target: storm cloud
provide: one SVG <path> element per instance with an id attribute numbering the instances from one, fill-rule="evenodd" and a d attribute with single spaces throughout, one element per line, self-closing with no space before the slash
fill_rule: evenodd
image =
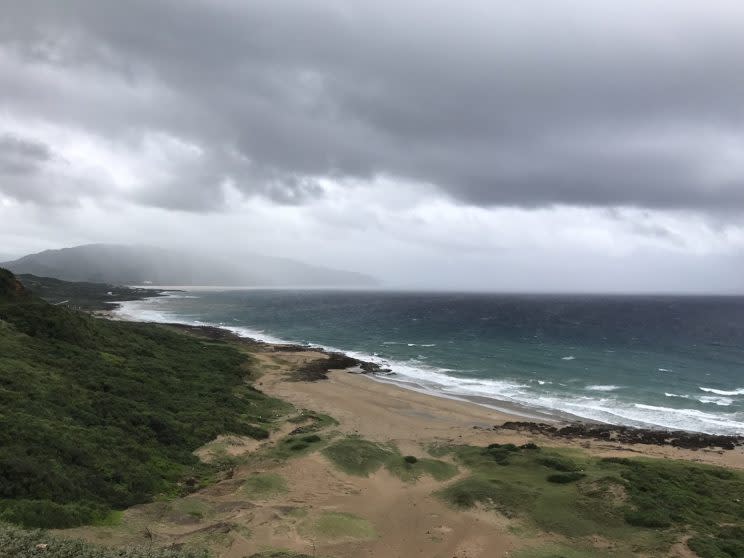
<path id="1" fill-rule="evenodd" d="M 324 180 L 349 186 L 382 178 L 425 186 L 430 191 L 467 205 L 537 207 L 560 205 L 607 208 L 628 207 L 716 212 L 744 209 L 744 7 L 741 2 L 632 1 L 610 4 L 568 0 L 544 3 L 406 1 L 346 2 L 333 0 L 209 1 L 4 0 L 0 37 L 0 124 L 10 133 L 26 130 L 39 136 L 2 149 L 1 172 L 31 172 L 61 148 L 53 140 L 64 131 L 107 143 L 106 152 L 128 152 L 130 178 L 124 179 L 111 168 L 87 169 L 84 180 L 73 174 L 64 186 L 69 196 L 120 196 L 144 205 L 195 211 L 218 211 L 229 204 L 231 193 L 267 198 L 281 204 L 302 204 L 325 195 Z M 55 204 L 60 198 L 36 189 L 21 194 L 13 181 L 2 180 L 0 188 L 7 195 Z M 44 151 L 22 154 L 18 148 L 49 141 Z"/>

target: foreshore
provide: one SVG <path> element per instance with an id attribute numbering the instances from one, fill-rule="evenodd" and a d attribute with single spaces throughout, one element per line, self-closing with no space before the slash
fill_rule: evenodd
<path id="1" fill-rule="evenodd" d="M 335 416 L 348 431 L 378 441 L 392 440 L 404 444 L 454 442 L 481 445 L 495 442 L 521 444 L 531 441 L 546 445 L 579 447 L 598 455 L 624 456 L 629 455 L 682 459 L 744 469 L 744 437 L 707 435 L 698 433 L 621 427 L 546 415 L 537 410 L 510 409 L 506 402 L 495 408 L 491 404 L 443 397 L 404 387 L 390 381 L 378 365 L 357 360 L 342 354 L 302 345 L 268 343 L 239 336 L 229 330 L 217 327 L 170 324 L 174 327 L 218 339 L 232 339 L 256 351 L 257 356 L 265 360 L 279 358 L 287 367 L 282 374 L 268 373 L 257 384 L 268 394 L 285 400 L 300 408 L 308 408 Z M 295 375 L 295 381 L 288 381 L 287 373 Z"/>

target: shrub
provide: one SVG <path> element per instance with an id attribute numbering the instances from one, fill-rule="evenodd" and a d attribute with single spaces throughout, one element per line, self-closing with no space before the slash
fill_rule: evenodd
<path id="1" fill-rule="evenodd" d="M 566 473 L 562 473 L 552 474 L 547 477 L 547 480 L 550 482 L 560 484 L 565 484 L 577 481 L 585 477 L 586 475 L 582 473 L 578 472 L 568 472 Z"/>
<path id="2" fill-rule="evenodd" d="M 563 457 L 553 456 L 546 456 L 538 459 L 538 463 L 552 469 L 562 472 L 572 472 L 578 470 L 578 466 L 572 461 Z"/>
<path id="3" fill-rule="evenodd" d="M 417 457 L 410 455 L 408 455 L 403 458 L 405 462 L 410 464 L 414 464 L 418 462 L 418 458 L 415 458 Z"/>

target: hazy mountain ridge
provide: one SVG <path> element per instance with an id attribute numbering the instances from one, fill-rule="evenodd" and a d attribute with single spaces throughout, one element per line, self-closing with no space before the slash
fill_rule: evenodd
<path id="1" fill-rule="evenodd" d="M 17 274 L 28 274 L 65 280 L 115 284 L 142 284 L 228 286 L 306 286 L 311 287 L 344 286 L 355 287 L 376 285 L 377 281 L 372 277 L 359 273 L 338 270 L 311 265 L 287 259 L 254 254 L 228 259 L 193 257 L 180 252 L 151 247 L 102 244 L 92 244 L 81 246 L 45 251 L 25 256 L 13 261 L 0 264 Z"/>

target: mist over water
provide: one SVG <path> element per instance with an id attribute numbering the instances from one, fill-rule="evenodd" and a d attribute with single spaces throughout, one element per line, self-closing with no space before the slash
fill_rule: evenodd
<path id="1" fill-rule="evenodd" d="M 285 341 L 314 344 L 343 351 L 387 365 L 395 374 L 387 379 L 451 397 L 472 398 L 498 406 L 504 402 L 551 413 L 561 413 L 611 423 L 731 434 L 744 433 L 744 297 L 519 296 L 460 294 L 253 290 L 224 292 L 196 291 L 123 304 L 120 314 L 138 319 L 222 325 L 242 334 L 270 341 Z"/>

